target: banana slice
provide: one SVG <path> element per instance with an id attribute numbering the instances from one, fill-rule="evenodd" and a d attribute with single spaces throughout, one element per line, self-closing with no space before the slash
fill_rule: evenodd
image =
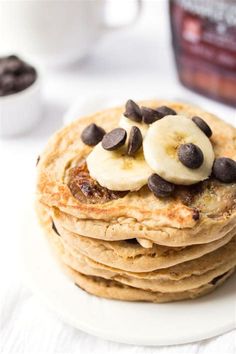
<path id="1" fill-rule="evenodd" d="M 143 123 L 136 122 L 129 119 L 122 115 L 119 122 L 119 127 L 120 127 L 126 130 L 128 137 L 132 126 L 135 126 L 139 128 L 141 132 L 143 137 L 145 136 L 149 126 L 147 124 Z"/>
<path id="2" fill-rule="evenodd" d="M 142 238 L 137 238 L 138 243 L 144 248 L 152 248 L 153 246 L 153 242 L 149 240 Z"/>
<path id="3" fill-rule="evenodd" d="M 185 117 L 185 116 L 176 115 L 174 116 L 168 116 L 152 124 L 149 129 L 144 139 L 143 146 L 145 159 L 151 168 L 164 179 L 175 184 L 191 185 L 200 181 L 207 179 L 211 173 L 214 157 L 214 152 L 210 140 L 197 126 L 192 120 Z M 202 150 L 204 158 L 203 164 L 198 169 L 191 169 L 185 166 L 179 161 L 177 152 L 180 144 L 185 144 L 188 143 L 192 143 L 198 146 Z"/>
<path id="4" fill-rule="evenodd" d="M 128 191 L 126 190 L 134 191 L 138 190 L 147 183 L 148 177 L 153 173 L 151 169 L 145 161 L 142 149 L 136 153 L 134 157 L 126 155 L 127 146 L 126 145 L 114 151 L 109 151 L 102 148 L 101 143 L 100 143 L 94 147 L 94 148 L 87 158 L 87 165 L 91 176 L 102 186 L 115 191 Z"/>

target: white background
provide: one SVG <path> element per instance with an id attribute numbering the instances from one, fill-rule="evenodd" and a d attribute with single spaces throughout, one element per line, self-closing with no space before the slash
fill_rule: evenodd
<path id="1" fill-rule="evenodd" d="M 200 343 L 177 347 L 153 348 L 144 348 L 117 344 L 100 340 L 72 328 L 59 320 L 56 315 L 46 308 L 38 299 L 22 282 L 19 259 L 19 239 L 20 227 L 29 195 L 33 190 L 35 178 L 35 165 L 36 159 L 50 135 L 62 125 L 62 117 L 65 112 L 75 100 L 93 99 L 98 96 L 107 95 L 120 99 L 137 98 L 165 97 L 183 100 L 199 104 L 216 113 L 227 121 L 236 122 L 235 110 L 192 93 L 180 86 L 177 79 L 170 47 L 167 12 L 167 1 L 145 1 L 142 16 L 139 22 L 131 28 L 109 34 L 101 40 L 88 58 L 79 63 L 64 69 L 49 69 L 41 68 L 42 72 L 44 95 L 44 113 L 41 121 L 31 133 L 20 137 L 0 140 L 0 209 L 1 220 L 0 275 L 1 282 L 0 289 L 0 353 L 92 353 L 158 353 L 213 353 L 236 354 L 236 348 L 235 331 L 214 339 L 205 341 Z M 116 13 L 117 17 L 122 18 L 125 2 L 121 1 Z"/>

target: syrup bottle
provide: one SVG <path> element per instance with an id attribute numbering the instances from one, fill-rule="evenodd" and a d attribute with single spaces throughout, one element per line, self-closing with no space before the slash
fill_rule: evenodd
<path id="1" fill-rule="evenodd" d="M 236 0 L 170 0 L 169 2 L 172 37 L 172 41 L 179 78 L 183 85 L 199 93 L 230 105 L 236 106 Z"/>

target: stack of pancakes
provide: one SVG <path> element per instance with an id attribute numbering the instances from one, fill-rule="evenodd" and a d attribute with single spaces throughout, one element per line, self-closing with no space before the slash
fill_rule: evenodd
<path id="1" fill-rule="evenodd" d="M 37 205 L 37 213 L 42 226 L 63 267 L 77 285 L 88 292 L 99 296 L 121 300 L 163 302 L 192 298 L 206 294 L 224 282 L 234 271 L 236 264 L 236 183 L 224 184 L 212 178 L 192 186 L 177 186 L 174 196 L 167 198 L 156 198 L 146 186 L 136 192 L 114 192 L 102 187 L 90 177 L 86 164 L 86 157 L 92 148 L 84 144 L 80 138 L 82 130 L 92 122 L 104 128 L 107 132 L 117 127 L 119 119 L 125 108 L 121 107 L 104 111 L 89 117 L 77 120 L 54 135 L 49 142 L 38 164 Z M 149 107 L 156 107 L 165 104 L 187 117 L 200 116 L 209 124 L 213 132 L 211 139 L 216 157 L 226 156 L 236 160 L 236 129 L 212 115 L 192 106 L 185 104 L 155 101 L 141 102 Z"/>

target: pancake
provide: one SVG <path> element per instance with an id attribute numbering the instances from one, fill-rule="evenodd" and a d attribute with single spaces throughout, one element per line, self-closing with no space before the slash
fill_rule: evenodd
<path id="1" fill-rule="evenodd" d="M 234 268 L 225 274 L 216 282 L 211 282 L 199 288 L 187 291 L 174 293 L 165 293 L 148 291 L 132 287 L 126 286 L 116 281 L 111 280 L 107 280 L 98 277 L 86 276 L 78 272 L 67 266 L 63 265 L 65 267 L 66 271 L 71 277 L 75 284 L 87 292 L 94 295 L 110 299 L 130 301 L 138 301 L 160 303 L 177 301 L 197 298 L 207 294 L 211 292 L 218 287 L 224 283 L 224 281 L 232 275 L 234 271 Z"/>
<path id="2" fill-rule="evenodd" d="M 167 293 L 180 292 L 197 288 L 207 284 L 217 277 L 226 273 L 236 265 L 236 240 L 234 239 L 225 246 L 214 252 L 219 254 L 209 254 L 209 257 L 204 259 L 199 259 L 199 262 L 202 262 L 202 266 L 198 267 L 199 263 L 190 261 L 177 266 L 165 269 L 164 272 L 160 271 L 156 271 L 147 273 L 133 273 L 108 267 L 93 261 L 87 257 L 70 248 L 64 243 L 63 243 L 65 251 L 62 257 L 63 262 L 70 267 L 79 272 L 86 275 L 104 278 L 110 280 L 114 280 L 126 285 L 137 288 L 147 290 Z M 221 261 L 223 257 L 225 261 Z"/>
<path id="3" fill-rule="evenodd" d="M 172 239 L 169 240 L 167 237 L 173 230 L 164 227 L 158 230 L 153 230 L 143 227 L 140 230 L 140 226 L 136 223 L 133 223 L 133 220 L 122 220 L 121 217 L 118 224 L 118 219 L 115 223 L 109 223 L 102 220 L 83 220 L 65 213 L 57 208 L 52 208 L 55 219 L 66 229 L 74 233 L 89 237 L 92 237 L 98 239 L 103 239 L 108 241 L 125 240 L 136 238 L 143 238 L 151 241 L 155 243 L 172 247 L 181 247 L 188 246 L 181 240 L 186 240 L 188 229 L 175 230 L 178 234 L 178 240 Z M 200 226 L 199 224 L 193 229 L 191 229 L 191 245 L 196 244 L 194 245 L 208 243 L 221 238 L 235 227 L 235 221 L 233 217 L 226 224 L 224 220 L 219 221 L 216 228 L 216 225 L 209 230 L 210 236 L 204 227 L 201 234 L 199 230 Z M 130 232 L 127 236 L 127 227 L 129 227 Z M 217 233 L 212 232 L 217 228 Z M 164 238 L 165 242 L 161 242 Z M 227 197 L 226 199 L 223 201 L 227 201 Z"/>
<path id="4" fill-rule="evenodd" d="M 39 216 L 43 221 L 44 228 L 50 231 L 52 228 L 52 221 L 60 235 L 72 248 L 76 249 L 83 254 L 98 262 L 111 267 L 134 272 L 146 272 L 169 267 L 181 263 L 200 257 L 215 250 L 229 242 L 234 237 L 236 230 L 231 230 L 227 235 L 216 241 L 206 244 L 172 248 L 155 244 L 150 248 L 146 249 L 140 246 L 135 240 L 136 239 L 125 241 L 115 241 L 111 242 L 82 236 L 71 232 L 63 228 L 58 220 L 55 212 L 50 213 L 50 209 L 38 202 L 37 207 Z"/>
<path id="5" fill-rule="evenodd" d="M 231 230 L 227 235 L 218 240 L 206 244 L 172 248 L 155 244 L 150 248 L 146 249 L 139 245 L 135 240 L 123 241 L 105 241 L 81 236 L 64 229 L 58 222 L 58 220 L 53 218 L 56 227 L 61 236 L 72 248 L 77 249 L 83 254 L 100 263 L 116 268 L 129 271 L 138 272 L 153 271 L 153 270 L 165 268 L 200 257 L 215 250 L 229 242 L 234 236 L 236 232 L 236 229 Z M 48 220 L 51 226 L 51 219 Z"/>
<path id="6" fill-rule="evenodd" d="M 52 244 L 56 246 L 56 250 L 59 257 L 62 262 L 71 268 L 85 275 L 111 280 L 133 287 L 150 291 L 169 293 L 183 292 L 203 286 L 209 283 L 214 279 L 226 273 L 236 265 L 236 237 L 226 244 L 215 251 L 198 259 L 180 264 L 169 268 L 152 272 L 133 273 L 109 267 L 94 261 L 69 246 L 66 241 L 47 224 L 41 219 Z"/>
<path id="7" fill-rule="evenodd" d="M 211 178 L 195 186 L 189 187 L 177 187 L 174 196 L 166 199 L 156 198 L 145 186 L 137 192 L 130 192 L 123 194 L 102 191 L 102 198 L 85 198 L 82 192 L 77 187 L 76 192 L 72 194 L 77 179 L 71 180 L 71 170 L 76 167 L 84 160 L 92 149 L 81 142 L 80 136 L 83 129 L 92 122 L 96 123 L 107 131 L 117 127 L 119 119 L 125 108 L 121 107 L 108 110 L 77 120 L 54 135 L 47 145 L 38 165 L 38 174 L 37 193 L 39 201 L 51 208 L 55 207 L 67 214 L 65 227 L 83 236 L 91 236 L 106 240 L 119 240 L 137 238 L 145 238 L 164 246 L 178 247 L 211 242 L 224 236 L 236 226 L 236 183 L 225 184 Z M 165 104 L 171 107 L 179 114 L 183 114 L 189 118 L 195 115 L 201 116 L 212 128 L 213 134 L 211 139 L 216 157 L 224 156 L 236 159 L 236 129 L 222 121 L 213 115 L 205 112 L 196 107 L 180 103 L 176 103 L 156 101 L 147 101 L 140 104 L 151 107 L 155 107 Z M 90 175 L 86 175 L 87 182 L 92 183 Z"/>
<path id="8" fill-rule="evenodd" d="M 236 238 L 235 238 L 226 245 L 211 253 L 193 261 L 186 262 L 166 269 L 143 273 L 133 273 L 105 266 L 93 261 L 87 257 L 69 247 L 65 242 L 63 242 L 64 248 L 63 261 L 72 268 L 86 275 L 98 276 L 107 279 L 115 280 L 127 285 L 148 290 L 164 292 L 175 292 L 188 290 L 199 287 L 206 284 L 216 277 L 227 272 L 236 265 Z"/>
<path id="9" fill-rule="evenodd" d="M 78 120 L 63 128 L 51 138 L 38 163 L 37 198 L 37 211 L 40 222 L 56 256 L 63 268 L 78 286 L 95 295 L 122 300 L 164 302 L 195 298 L 210 292 L 220 285 L 235 271 L 236 262 L 236 183 L 223 183 L 211 177 L 205 181 L 189 186 L 176 186 L 173 195 L 163 198 L 155 197 L 146 185 L 136 192 L 124 191 L 112 191 L 102 186 L 90 176 L 85 160 L 92 148 L 84 144 L 80 137 L 83 130 L 91 123 L 95 123 L 107 132 L 118 126 L 119 120 L 124 110 L 124 106 L 106 110 Z M 215 116 L 196 107 L 180 103 L 159 101 L 146 101 L 139 104 L 154 108 L 165 104 L 189 119 L 193 116 L 200 116 L 208 123 L 213 132 L 211 142 L 216 157 L 228 157 L 236 160 L 236 129 Z"/>

